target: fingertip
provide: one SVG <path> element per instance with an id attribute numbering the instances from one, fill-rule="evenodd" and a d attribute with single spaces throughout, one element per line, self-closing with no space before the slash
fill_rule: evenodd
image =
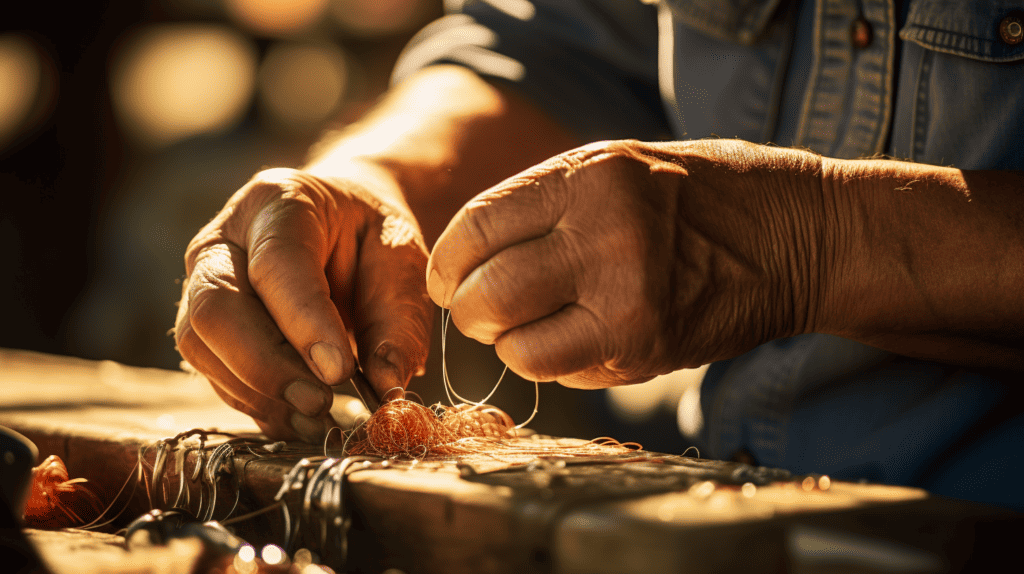
<path id="1" fill-rule="evenodd" d="M 326 341 L 320 341 L 310 346 L 309 357 L 321 380 L 329 386 L 334 386 L 350 379 L 354 370 L 354 358 L 349 348 L 347 353 L 342 351 L 340 347 Z"/>
<path id="2" fill-rule="evenodd" d="M 287 420 L 269 420 L 253 416 L 253 421 L 268 438 L 275 441 L 280 440 L 287 441 L 296 439 L 296 433 L 290 426 Z"/>
<path id="3" fill-rule="evenodd" d="M 307 416 L 298 412 L 293 412 L 289 420 L 292 430 L 305 442 L 313 444 L 323 440 L 327 429 L 323 420 Z"/>
<path id="4" fill-rule="evenodd" d="M 628 383 L 610 379 L 603 379 L 594 376 L 588 371 L 560 377 L 555 382 L 564 387 L 583 390 L 593 390 L 613 387 Z"/>
<path id="5" fill-rule="evenodd" d="M 333 395 L 321 386 L 304 380 L 297 380 L 284 387 L 283 394 L 284 400 L 300 411 L 310 416 L 315 416 L 329 409 Z"/>
<path id="6" fill-rule="evenodd" d="M 365 374 L 377 392 L 378 397 L 382 397 L 392 389 L 397 388 L 406 388 L 410 372 L 414 372 L 418 369 L 414 366 L 410 368 L 408 355 L 396 345 L 389 341 L 384 341 L 378 345 L 374 351 L 366 360 L 363 366 Z"/>
<path id="7" fill-rule="evenodd" d="M 445 284 L 440 274 L 432 265 L 427 278 L 427 291 L 434 303 L 444 308 L 450 308 L 450 303 Z"/>

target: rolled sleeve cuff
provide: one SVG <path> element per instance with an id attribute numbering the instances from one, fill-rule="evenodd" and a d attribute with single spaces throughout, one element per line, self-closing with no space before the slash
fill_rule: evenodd
<path id="1" fill-rule="evenodd" d="M 392 82 L 397 83 L 429 65 L 452 64 L 463 66 L 487 79 L 506 86 L 535 104 L 587 140 L 634 138 L 648 140 L 667 139 L 670 132 L 657 88 L 657 59 L 656 22 L 650 8 L 635 2 L 642 11 L 628 14 L 635 17 L 621 21 L 621 7 L 613 14 L 602 8 L 599 2 L 577 2 L 561 0 L 549 7 L 537 2 L 529 18 L 517 17 L 489 3 L 477 2 L 464 7 L 463 12 L 446 16 L 431 24 L 413 38 L 400 57 L 393 73 Z"/>

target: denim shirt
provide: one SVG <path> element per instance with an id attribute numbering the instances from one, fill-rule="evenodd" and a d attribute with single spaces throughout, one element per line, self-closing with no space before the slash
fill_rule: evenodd
<path id="1" fill-rule="evenodd" d="M 882 155 L 966 169 L 1024 169 L 1024 46 L 1007 27 L 1008 17 L 1024 17 L 1024 2 L 952 0 L 648 0 L 491 0 L 447 3 L 453 12 L 415 37 L 396 65 L 395 81 L 431 63 L 457 63 L 514 88 L 588 139 L 685 139 L 717 136 L 803 147 L 831 157 L 852 158 Z M 704 425 L 695 441 L 713 458 L 751 457 L 761 464 L 835 476 L 923 486 L 938 493 L 1024 508 L 1012 476 L 1024 470 L 1024 455 L 1016 454 L 1024 440 L 1024 420 L 1015 381 L 1000 381 L 951 366 L 901 357 L 837 337 L 811 334 L 773 342 L 710 368 L 700 391 Z"/>

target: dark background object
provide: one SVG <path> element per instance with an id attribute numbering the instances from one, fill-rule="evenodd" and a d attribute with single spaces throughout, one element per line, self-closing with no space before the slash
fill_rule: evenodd
<path id="1" fill-rule="evenodd" d="M 35 550 L 25 537 L 21 529 L 21 517 L 32 474 L 32 469 L 38 456 L 38 450 L 32 442 L 21 434 L 6 427 L 0 426 L 0 563 L 4 564 L 5 571 L 16 573 L 41 573 L 45 571 Z"/>

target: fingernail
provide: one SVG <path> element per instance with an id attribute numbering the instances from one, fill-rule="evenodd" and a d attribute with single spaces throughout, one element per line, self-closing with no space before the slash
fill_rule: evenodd
<path id="1" fill-rule="evenodd" d="M 387 363 L 392 368 L 397 379 L 395 386 L 402 386 L 405 382 L 405 359 L 403 354 L 389 342 L 385 341 L 379 345 L 375 351 L 374 355 Z"/>
<path id="2" fill-rule="evenodd" d="M 316 366 L 323 381 L 329 385 L 341 382 L 344 370 L 344 359 L 339 349 L 330 343 L 324 342 L 319 342 L 310 347 L 310 356 L 312 361 Z"/>
<path id="3" fill-rule="evenodd" d="M 449 304 L 443 280 L 437 270 L 432 268 L 427 280 L 427 287 L 428 293 L 436 304 L 442 307 L 447 308 Z"/>
<path id="4" fill-rule="evenodd" d="M 304 381 L 296 381 L 289 385 L 284 392 L 284 398 L 297 409 L 303 413 L 310 415 L 318 415 L 326 404 L 328 399 L 325 393 L 318 387 Z"/>
<path id="5" fill-rule="evenodd" d="M 291 425 L 294 430 L 304 441 L 312 443 L 318 442 L 324 437 L 324 425 L 318 420 L 306 416 L 297 412 L 292 414 L 291 419 Z"/>

